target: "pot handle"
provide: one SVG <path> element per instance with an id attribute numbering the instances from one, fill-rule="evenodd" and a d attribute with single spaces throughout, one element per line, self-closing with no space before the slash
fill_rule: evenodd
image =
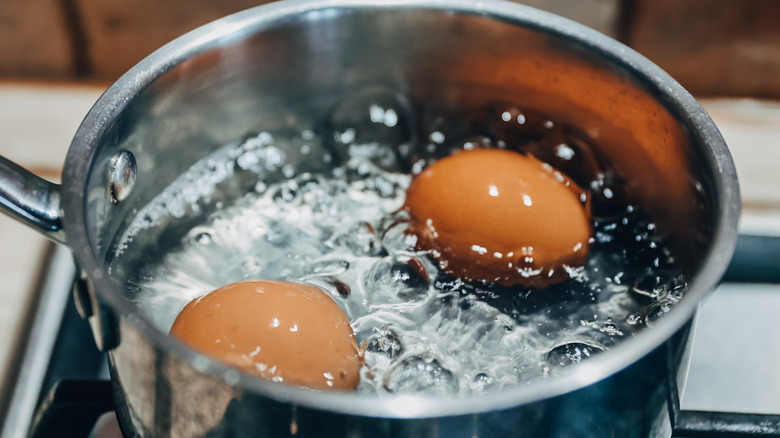
<path id="1" fill-rule="evenodd" d="M 60 207 L 60 186 L 37 176 L 18 165 L 0 156 L 0 210 L 26 225 L 40 232 L 53 241 L 64 244 L 67 240 L 62 225 Z"/>

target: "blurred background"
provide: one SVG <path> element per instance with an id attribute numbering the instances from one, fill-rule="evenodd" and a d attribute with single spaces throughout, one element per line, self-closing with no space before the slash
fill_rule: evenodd
<path id="1" fill-rule="evenodd" d="M 520 2 L 576 20 L 624 43 L 658 64 L 699 99 L 721 130 L 735 158 L 743 196 L 742 233 L 780 236 L 780 174 L 775 163 L 780 163 L 780 0 L 525 0 Z M 64 157 L 79 123 L 105 88 L 137 62 L 175 37 L 219 17 L 266 2 L 255 0 L 0 0 L 0 154 L 51 180 L 58 181 Z M 701 317 L 689 382 L 691 394 L 683 400 L 685 408 L 780 413 L 780 388 L 767 387 L 767 382 L 777 384 L 776 359 L 780 357 L 780 327 L 775 314 L 780 305 L 780 287 L 765 289 L 718 290 L 705 304 L 710 310 Z M 6 394 L 20 372 L 22 356 L 31 335 L 32 313 L 43 304 L 39 292 L 49 247 L 44 238 L 0 214 L 0 350 L 0 395 Z M 751 365 L 750 372 L 738 371 L 740 364 L 768 364 L 762 368 Z M 9 402 L 0 397 L 0 425 Z M 733 327 L 739 327 L 746 335 L 733 336 Z M 700 349 L 697 345 L 713 345 L 711 349 Z"/>
<path id="2" fill-rule="evenodd" d="M 752 96 L 766 98 L 780 98 L 780 2 L 773 0 L 576 0 L 525 0 L 521 2 L 571 18 L 626 43 L 658 64 L 694 94 L 712 96 Z M 0 5 L 0 77 L 76 81 L 95 81 L 109 83 L 158 47 L 187 31 L 220 17 L 265 2 L 254 0 L 124 0 L 1 0 Z"/>

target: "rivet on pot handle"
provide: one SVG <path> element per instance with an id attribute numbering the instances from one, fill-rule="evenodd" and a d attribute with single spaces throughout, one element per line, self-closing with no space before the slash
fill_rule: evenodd
<path id="1" fill-rule="evenodd" d="M 60 212 L 60 186 L 45 180 L 33 174 L 16 164 L 0 156 L 0 208 L 3 212 L 38 231 L 58 243 L 65 243 L 66 239 L 62 226 Z"/>

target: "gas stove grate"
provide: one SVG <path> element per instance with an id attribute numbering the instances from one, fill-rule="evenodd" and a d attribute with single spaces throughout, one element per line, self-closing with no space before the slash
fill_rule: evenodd
<path id="1" fill-rule="evenodd" d="M 105 355 L 97 351 L 88 326 L 77 313 L 70 289 L 76 271 L 68 249 L 52 246 L 49 252 L 35 311 L 27 335 L 28 341 L 16 367 L 16 385 L 0 411 L 5 416 L 0 438 L 44 438 L 62 436 L 62 424 L 68 424 L 69 436 L 88 437 L 99 415 L 113 410 L 112 395 Z M 683 410 L 676 415 L 674 438 L 713 438 L 780 437 L 780 415 L 690 411 Z M 780 271 L 774 262 L 780 251 L 780 239 L 752 236 L 740 236 L 735 257 L 724 279 L 729 281 L 750 282 L 756 281 L 780 283 Z"/>

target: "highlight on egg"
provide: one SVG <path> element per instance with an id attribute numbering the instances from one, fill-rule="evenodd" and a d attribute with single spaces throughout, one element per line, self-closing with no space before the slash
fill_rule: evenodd
<path id="1" fill-rule="evenodd" d="M 592 234 L 589 196 L 564 174 L 532 156 L 504 149 L 479 148 L 459 151 L 432 164 L 413 179 L 408 189 L 404 207 L 411 219 L 410 232 L 417 236 L 419 249 L 430 250 L 444 271 L 468 281 L 480 280 L 507 286 L 521 285 L 540 289 L 571 277 L 572 270 L 582 266 L 586 259 Z"/>
<path id="2" fill-rule="evenodd" d="M 244 281 L 227 285 L 189 302 L 178 315 L 169 333 L 192 348 L 221 362 L 261 378 L 318 390 L 337 390 L 352 391 L 357 388 L 362 360 L 354 334 L 347 317 L 332 298 L 315 286 L 300 283 L 280 281 Z"/>

